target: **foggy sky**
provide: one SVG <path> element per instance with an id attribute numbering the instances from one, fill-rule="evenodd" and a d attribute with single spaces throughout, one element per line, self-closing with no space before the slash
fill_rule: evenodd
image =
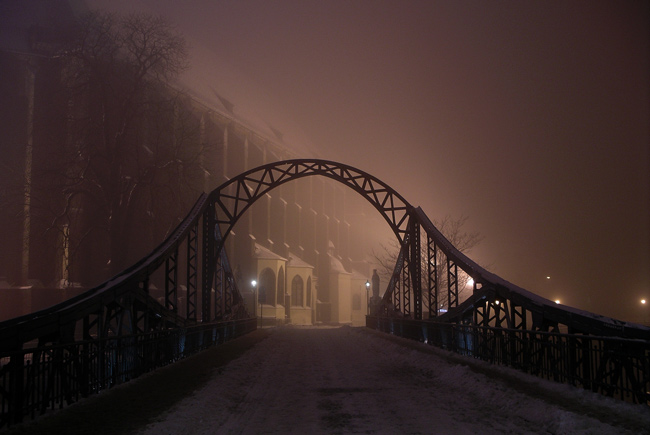
<path id="1" fill-rule="evenodd" d="M 240 108 L 252 111 L 284 133 L 317 146 L 318 157 L 349 164 L 376 176 L 402 194 L 411 204 L 421 206 L 431 218 L 468 215 L 467 231 L 480 231 L 485 240 L 468 255 L 505 279 L 541 295 L 580 308 L 628 320 L 642 321 L 641 297 L 650 298 L 650 184 L 649 7 L 646 1 L 561 1 L 254 1 L 90 0 L 88 6 L 159 13 L 175 23 L 193 47 L 192 67 L 185 80 L 206 82 Z"/>

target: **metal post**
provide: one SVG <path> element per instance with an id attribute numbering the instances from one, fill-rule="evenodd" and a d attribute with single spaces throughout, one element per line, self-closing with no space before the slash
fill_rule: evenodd
<path id="1" fill-rule="evenodd" d="M 369 315 L 370 314 L 369 295 L 370 287 L 370 283 L 368 279 L 365 284 L 366 289 L 367 301 L 367 313 L 365 314 Z"/>
<path id="2" fill-rule="evenodd" d="M 415 319 L 422 320 L 422 301 L 421 278 L 421 266 L 420 225 L 415 221 L 415 217 L 411 216 L 408 223 L 408 228 L 410 245 L 409 266 L 409 273 L 412 287 L 413 297 L 413 314 Z"/>
<path id="3" fill-rule="evenodd" d="M 26 79 L 25 90 L 27 98 L 27 140 L 25 146 L 24 192 L 23 217 L 21 273 L 21 285 L 27 285 L 29 277 L 29 269 L 31 230 L 31 204 L 32 172 L 34 125 L 34 102 L 35 74 L 32 68 L 28 66 L 26 70 Z"/>
<path id="4" fill-rule="evenodd" d="M 216 224 L 214 203 L 210 202 L 204 213 L 203 220 L 203 257 L 202 280 L 202 293 L 201 297 L 202 307 L 202 313 L 201 318 L 203 322 L 209 322 L 211 319 L 211 293 L 216 270 L 216 260 L 217 241 L 215 239 L 215 228 Z M 223 244 L 222 239 L 217 242 Z"/>

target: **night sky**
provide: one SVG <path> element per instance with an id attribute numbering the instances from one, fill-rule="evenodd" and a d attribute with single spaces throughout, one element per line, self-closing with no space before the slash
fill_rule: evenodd
<path id="1" fill-rule="evenodd" d="M 235 113 L 251 113 L 284 133 L 287 142 L 306 144 L 320 157 L 349 164 L 377 176 L 434 219 L 467 215 L 466 230 L 480 232 L 485 239 L 469 256 L 507 280 L 543 296 L 582 309 L 634 321 L 644 320 L 640 298 L 650 298 L 650 53 L 650 3 L 643 1 L 305 1 L 91 0 L 88 6 L 161 14 L 177 25 L 192 47 L 191 69 L 182 80 L 196 88 L 210 87 L 235 104 Z"/>

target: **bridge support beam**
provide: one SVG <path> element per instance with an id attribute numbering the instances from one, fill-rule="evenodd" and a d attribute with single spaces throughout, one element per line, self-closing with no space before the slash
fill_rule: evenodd
<path id="1" fill-rule="evenodd" d="M 429 308 L 429 318 L 437 317 L 438 315 L 439 304 L 438 291 L 438 272 L 437 249 L 435 242 L 427 233 L 427 274 L 428 292 L 427 292 Z"/>
<path id="2" fill-rule="evenodd" d="M 458 306 L 459 301 L 458 296 L 458 268 L 456 262 L 449 258 L 447 258 L 447 268 L 448 300 L 447 309 L 450 310 Z"/>
<path id="3" fill-rule="evenodd" d="M 187 237 L 187 275 L 186 314 L 186 319 L 193 321 L 197 320 L 197 294 L 198 246 L 198 223 L 192 225 Z"/>
<path id="4" fill-rule="evenodd" d="M 202 287 L 202 305 L 201 309 L 202 315 L 201 317 L 203 322 L 207 322 L 211 321 L 211 298 L 212 286 L 216 271 L 216 220 L 214 203 L 210 202 L 206 208 L 203 219 L 203 248 Z"/>
<path id="5" fill-rule="evenodd" d="M 413 295 L 413 315 L 415 319 L 422 320 L 422 297 L 421 274 L 421 256 L 420 233 L 420 226 L 412 215 L 408 224 L 408 236 L 410 247 L 409 270 L 409 274 L 411 278 Z"/>
<path id="6" fill-rule="evenodd" d="M 165 261 L 165 307 L 169 310 L 175 313 L 178 313 L 178 246 Z"/>

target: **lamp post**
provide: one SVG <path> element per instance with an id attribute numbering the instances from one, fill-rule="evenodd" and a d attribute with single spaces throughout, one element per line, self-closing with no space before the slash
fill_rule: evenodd
<path id="1" fill-rule="evenodd" d="M 257 281 L 253 279 L 251 282 L 251 286 L 253 287 L 255 294 L 255 298 L 256 300 L 254 302 L 256 307 L 258 300 L 260 303 L 260 308 L 261 306 L 261 300 L 260 302 L 259 299 L 259 295 L 257 285 Z M 262 322 L 261 309 L 260 312 L 260 327 L 262 326 Z"/>
<path id="2" fill-rule="evenodd" d="M 648 321 L 647 312 L 648 311 L 646 308 L 647 302 L 648 301 L 644 298 L 640 300 L 640 302 L 642 306 L 643 311 L 642 318 L 643 319 L 642 322 L 650 326 L 650 321 Z"/>
<path id="3" fill-rule="evenodd" d="M 367 315 L 371 314 L 370 313 L 369 301 L 369 297 L 370 283 L 368 279 L 365 284 L 367 297 Z"/>

